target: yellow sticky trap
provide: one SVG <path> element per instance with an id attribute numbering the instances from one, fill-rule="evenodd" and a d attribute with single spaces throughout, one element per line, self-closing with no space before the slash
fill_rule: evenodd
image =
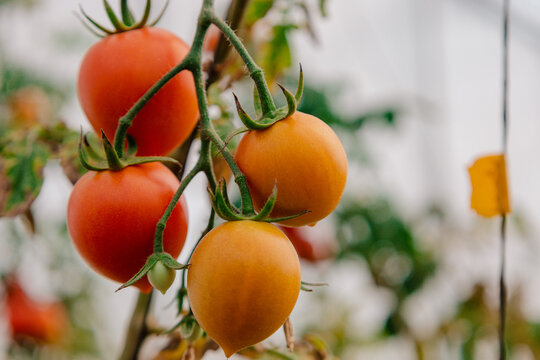
<path id="1" fill-rule="evenodd" d="M 471 206 L 480 216 L 490 217 L 510 213 L 505 157 L 502 153 L 501 155 L 495 155 L 485 156 L 477 159 L 472 166 L 468 169 L 472 185 Z"/>

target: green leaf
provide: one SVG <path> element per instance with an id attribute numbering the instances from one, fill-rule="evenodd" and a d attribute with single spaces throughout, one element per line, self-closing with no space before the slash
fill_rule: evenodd
<path id="1" fill-rule="evenodd" d="M 277 25 L 273 27 L 273 35 L 271 40 L 264 44 L 263 48 L 259 56 L 258 61 L 263 69 L 265 69 L 265 73 L 268 83 L 274 83 L 276 78 L 280 75 L 282 71 L 290 67 L 292 62 L 292 58 L 290 46 L 287 34 L 292 30 L 298 28 L 294 25 L 291 24 L 287 25 Z"/>
<path id="2" fill-rule="evenodd" d="M 27 210 L 35 198 L 39 193 L 43 182 L 42 171 L 48 157 L 47 150 L 38 143 L 33 142 L 29 152 L 7 154 L 4 160 L 0 160 L 0 170 L 2 170 L 2 174 L 0 174 L 0 182 L 5 183 L 1 191 L 5 192 L 1 198 L 6 200 L 0 203 L 0 215 L 5 216 L 15 216 Z"/>
<path id="3" fill-rule="evenodd" d="M 256 22 L 265 16 L 272 7 L 274 3 L 274 0 L 253 0 L 248 8 L 244 17 L 244 22 L 248 27 L 253 25 Z"/>

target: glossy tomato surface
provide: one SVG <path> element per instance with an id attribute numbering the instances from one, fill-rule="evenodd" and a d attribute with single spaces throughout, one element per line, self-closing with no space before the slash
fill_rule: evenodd
<path id="1" fill-rule="evenodd" d="M 195 250 L 190 263 L 187 287 L 189 300 L 194 314 L 200 325 L 222 348 L 227 358 L 244 347 L 263 341 L 281 327 L 293 309 L 298 297 L 301 282 L 299 260 L 293 246 L 284 234 L 272 224 L 250 221 L 236 221 L 225 223 L 215 228 L 204 237 Z"/>
<path id="2" fill-rule="evenodd" d="M 97 134 L 102 128 L 109 139 L 113 139 L 119 120 L 144 93 L 169 70 L 184 59 L 190 48 L 182 40 L 166 30 L 151 27 L 120 33 L 106 37 L 91 47 L 85 55 L 80 68 L 78 83 L 78 94 L 81 105 Z M 190 72 L 182 71 L 160 90 L 138 114 L 128 132 L 135 137 L 138 145 L 138 155 L 165 155 L 183 142 L 193 130 L 198 118 L 198 108 L 193 78 Z"/>
<path id="3" fill-rule="evenodd" d="M 134 166 L 129 166 L 119 171 L 88 172 L 76 183 L 69 200 L 67 218 L 68 229 L 74 244 L 80 254 L 95 271 L 111 279 L 123 283 L 127 281 L 141 269 L 147 258 L 153 251 L 153 242 L 156 225 L 180 184 L 177 179 L 162 163 L 148 163 Z M 174 257 L 178 256 L 183 246 L 187 232 L 188 218 L 185 200 L 182 196 L 166 225 L 164 236 L 164 249 Z M 134 285 L 144 292 L 149 292 L 152 288 L 145 276 Z"/>
<path id="4" fill-rule="evenodd" d="M 310 212 L 296 218 L 281 222 L 283 225 L 296 227 L 306 225 L 313 225 L 330 214 L 336 207 L 343 193 L 347 177 L 348 164 L 344 149 L 338 137 L 329 126 L 316 117 L 300 112 L 296 112 L 289 117 L 276 123 L 263 131 L 248 131 L 241 140 L 236 151 L 235 158 L 238 165 L 247 178 L 255 205 L 260 210 L 270 195 L 276 181 L 278 191 L 276 204 L 272 213 L 272 217 L 282 217 L 297 214 L 305 210 Z"/>

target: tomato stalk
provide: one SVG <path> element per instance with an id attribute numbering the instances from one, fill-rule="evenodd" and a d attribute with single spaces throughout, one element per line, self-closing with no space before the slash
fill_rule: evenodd
<path id="1" fill-rule="evenodd" d="M 275 122 L 289 115 L 292 107 L 296 108 L 296 101 L 293 95 L 283 88 L 289 104 L 288 109 L 276 109 L 264 77 L 262 69 L 256 64 L 232 29 L 222 20 L 218 18 L 213 9 L 213 0 L 204 0 L 199 16 L 198 23 L 191 48 L 186 57 L 159 80 L 145 93 L 119 121 L 114 140 L 114 147 L 120 159 L 124 158 L 124 150 L 127 132 L 138 112 L 173 78 L 182 71 L 187 70 L 193 74 L 200 117 L 199 122 L 199 130 L 201 141 L 201 151 L 198 161 L 181 182 L 179 187 L 157 225 L 154 237 L 154 251 L 143 268 L 131 279 L 119 288 L 124 288 L 146 274 L 158 258 L 164 256 L 163 235 L 167 222 L 186 187 L 199 172 L 204 172 L 209 182 L 209 191 L 213 200 L 212 204 L 218 215 L 227 220 L 252 220 L 273 222 L 295 217 L 301 215 L 305 212 L 285 218 L 271 219 L 269 217 L 277 198 L 277 191 L 274 190 L 259 214 L 255 213 L 252 199 L 246 177 L 236 163 L 233 156 L 215 129 L 210 119 L 202 66 L 202 52 L 204 39 L 209 27 L 213 23 L 220 29 L 231 42 L 245 63 L 256 86 L 263 115 L 267 116 Z M 237 210 L 229 203 L 225 185 L 218 186 L 213 170 L 210 148 L 212 143 L 220 150 L 232 173 L 240 191 L 241 201 L 241 209 Z M 180 264 L 171 262 L 175 269 L 180 268 Z"/>

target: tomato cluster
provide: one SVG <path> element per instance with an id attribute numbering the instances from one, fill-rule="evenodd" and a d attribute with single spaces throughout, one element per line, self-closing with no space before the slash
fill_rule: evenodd
<path id="1" fill-rule="evenodd" d="M 313 225 L 330 214 L 337 205 L 344 189 L 347 175 L 347 159 L 343 148 L 335 133 L 323 122 L 315 117 L 296 111 L 296 100 L 289 97 L 289 111 L 274 114 L 286 114 L 263 130 L 258 128 L 245 133 L 233 158 L 236 163 L 235 176 L 245 178 L 241 192 L 251 198 L 257 214 L 252 209 L 227 212 L 219 212 L 214 202 L 216 213 L 229 220 L 207 233 L 194 250 L 187 275 L 187 293 L 192 312 L 202 328 L 220 345 L 228 356 L 245 347 L 262 341 L 276 331 L 288 318 L 297 300 L 301 286 L 299 259 L 294 246 L 284 232 L 268 222 L 278 222 L 283 226 Z M 91 170 L 76 183 L 68 204 L 68 228 L 78 253 L 98 272 L 126 286 L 132 284 L 147 293 L 153 286 L 164 293 L 174 280 L 175 260 L 151 262 L 157 252 L 176 258 L 184 245 L 188 220 L 185 200 L 181 196 L 173 211 L 170 199 L 177 198 L 193 177 L 188 175 L 177 194 L 180 184 L 174 175 L 161 163 L 133 161 L 118 155 L 107 139 L 115 136 L 119 119 L 168 71 L 190 54 L 188 46 L 181 40 L 166 31 L 153 28 L 141 28 L 107 36 L 88 51 L 81 65 L 78 88 L 81 105 L 95 130 L 104 132 L 104 146 L 110 168 Z M 165 155 L 184 141 L 195 127 L 199 113 L 193 75 L 183 70 L 158 91 L 137 114 L 128 132 L 138 144 L 137 156 Z M 209 176 L 212 191 L 216 190 L 211 161 L 205 163 L 204 149 L 210 150 L 210 140 L 202 139 L 199 170 Z M 159 230 L 164 216 L 166 222 L 160 247 Z M 216 132 L 202 118 L 201 127 L 210 127 L 209 135 Z M 123 137 L 114 143 L 121 148 Z M 297 234 L 292 230 L 284 230 L 289 234 Z M 266 104 L 265 110 L 275 108 Z M 264 101 L 273 101 L 267 95 Z"/>

